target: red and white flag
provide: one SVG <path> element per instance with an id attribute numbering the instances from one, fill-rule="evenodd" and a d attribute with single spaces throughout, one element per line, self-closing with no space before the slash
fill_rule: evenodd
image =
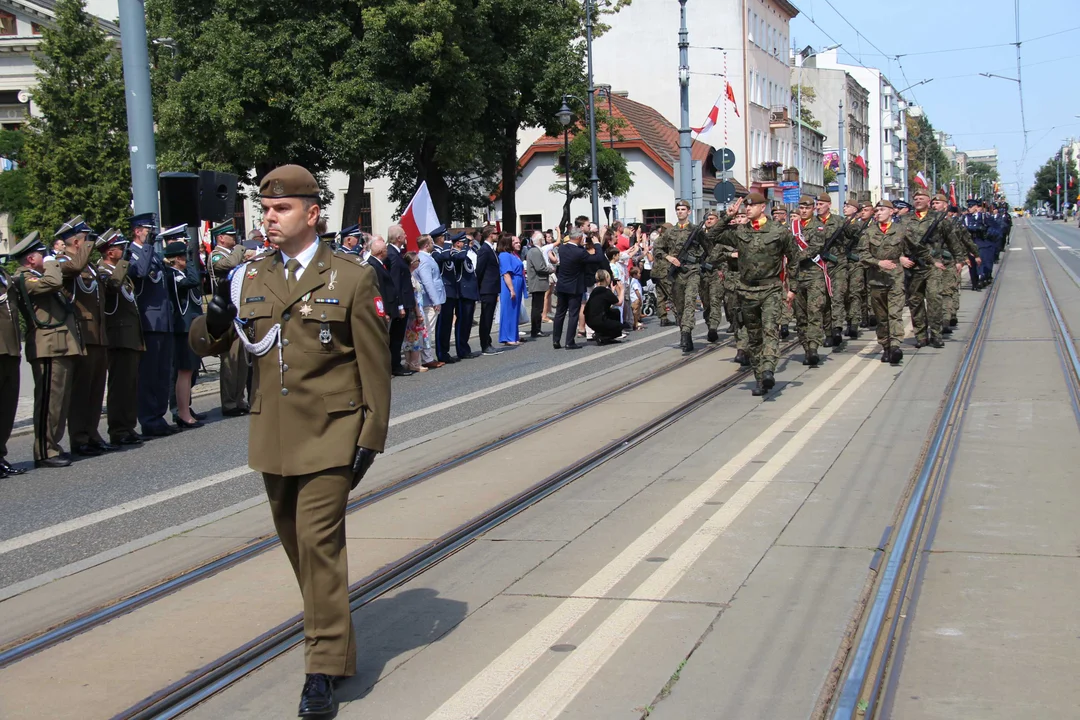
<path id="1" fill-rule="evenodd" d="M 725 92 L 718 97 L 711 109 L 705 121 L 701 127 L 691 128 L 696 134 L 701 135 L 712 129 L 718 122 L 721 109 L 721 103 L 726 99 L 732 103 L 735 114 L 739 117 L 739 113 L 733 90 L 730 84 L 726 83 Z"/>
<path id="2" fill-rule="evenodd" d="M 866 149 L 864 148 L 862 152 L 857 155 L 854 162 L 863 171 L 864 177 L 868 177 L 868 166 L 867 161 L 865 157 Z"/>
<path id="3" fill-rule="evenodd" d="M 400 223 L 405 232 L 407 241 L 407 251 L 418 251 L 417 241 L 421 235 L 429 233 L 441 225 L 431 200 L 427 185 L 423 182 L 413 197 L 401 218 Z"/>
<path id="4" fill-rule="evenodd" d="M 921 170 L 915 175 L 914 181 L 924 189 L 928 189 L 928 182 Z"/>
<path id="5" fill-rule="evenodd" d="M 950 189 L 949 193 L 950 205 L 957 205 L 957 199 L 955 185 L 955 181 L 950 181 Z"/>

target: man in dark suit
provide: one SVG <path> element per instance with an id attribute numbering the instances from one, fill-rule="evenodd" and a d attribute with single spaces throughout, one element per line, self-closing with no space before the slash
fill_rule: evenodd
<path id="1" fill-rule="evenodd" d="M 554 350 L 562 347 L 559 341 L 562 334 L 564 323 L 567 323 L 565 349 L 576 349 L 580 348 L 575 339 L 582 300 L 586 287 L 586 276 L 592 276 L 606 261 L 602 253 L 592 246 L 587 250 L 582 247 L 584 236 L 580 228 L 574 228 L 570 234 L 569 241 L 558 247 L 559 262 L 556 275 L 557 279 L 556 290 L 558 298 L 558 306 L 554 322 L 553 341 Z"/>
<path id="2" fill-rule="evenodd" d="M 495 243 L 498 233 L 494 226 L 485 226 L 481 233 L 482 241 L 477 251 L 477 259 L 476 274 L 478 279 L 481 308 L 479 323 L 479 337 L 482 355 L 499 355 L 503 351 L 493 348 L 491 333 L 494 317 L 501 291 L 502 280 L 499 259 L 495 249 Z"/>
<path id="3" fill-rule="evenodd" d="M 400 304 L 393 278 L 387 266 L 387 246 L 384 240 L 377 238 L 372 241 L 370 249 L 371 253 L 366 263 L 375 270 L 376 275 L 383 301 L 383 306 L 389 311 L 395 310 Z"/>
<path id="4" fill-rule="evenodd" d="M 387 268 L 393 280 L 399 304 L 390 314 L 391 318 L 389 333 L 392 372 L 396 376 L 412 376 L 413 372 L 402 367 L 402 350 L 409 318 L 415 315 L 416 302 L 412 286 L 412 274 L 409 266 L 402 257 L 405 251 L 406 239 L 404 229 L 399 225 L 391 225 L 388 231 L 387 246 Z"/>
<path id="5" fill-rule="evenodd" d="M 479 357 L 480 353 L 473 353 L 469 344 L 469 340 L 474 320 L 475 306 L 480 299 L 480 291 L 476 271 L 477 255 L 475 251 L 466 247 L 467 235 L 463 230 L 450 238 L 456 252 L 464 254 L 460 264 L 459 294 L 455 332 L 455 342 L 458 361 Z"/>
<path id="6" fill-rule="evenodd" d="M 461 266 L 465 258 L 465 252 L 457 249 L 444 242 L 446 238 L 446 230 L 444 226 L 440 226 L 430 233 L 435 244 L 431 255 L 439 266 L 447 300 L 442 304 L 436 324 L 436 335 L 435 344 L 437 360 L 446 364 L 452 364 L 458 361 L 450 355 L 451 336 L 454 324 L 454 317 L 458 310 L 458 302 L 460 295 L 460 284 Z"/>

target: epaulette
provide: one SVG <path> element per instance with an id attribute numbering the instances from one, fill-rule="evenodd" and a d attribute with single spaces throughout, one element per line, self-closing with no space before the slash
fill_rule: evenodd
<path id="1" fill-rule="evenodd" d="M 362 267 L 367 265 L 367 263 L 361 256 L 341 250 L 334 250 L 333 257 L 343 259 L 354 264 Z"/>

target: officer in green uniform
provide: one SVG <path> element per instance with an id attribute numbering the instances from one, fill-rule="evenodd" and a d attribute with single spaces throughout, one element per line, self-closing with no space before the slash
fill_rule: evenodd
<path id="1" fill-rule="evenodd" d="M 670 265 L 663 253 L 658 250 L 657 245 L 663 235 L 672 225 L 666 224 L 658 229 L 657 239 L 653 242 L 652 252 L 653 262 L 650 276 L 653 282 L 656 299 L 656 314 L 660 317 L 660 327 L 666 327 L 672 324 L 669 313 L 670 312 L 672 285 L 670 278 Z"/>
<path id="2" fill-rule="evenodd" d="M 958 323 L 958 313 L 960 302 L 961 275 L 964 267 L 971 264 L 970 256 L 977 256 L 978 248 L 968 231 L 961 222 L 962 217 L 959 207 L 951 204 L 948 208 L 948 215 L 957 238 L 964 249 L 964 255 L 955 258 L 957 271 L 954 277 L 950 277 L 950 283 L 953 287 L 951 308 L 947 308 L 948 325 L 955 328 Z"/>
<path id="3" fill-rule="evenodd" d="M 876 329 L 878 341 L 882 348 L 881 362 L 899 363 L 903 357 L 901 346 L 904 336 L 903 314 L 904 300 L 904 269 L 914 268 L 919 262 L 928 263 L 930 258 L 929 250 L 912 239 L 912 222 L 893 222 L 894 206 L 889 200 L 879 201 L 875 214 L 876 222 L 862 235 L 858 250 L 860 261 L 867 269 L 867 282 L 870 289 L 872 307 L 877 319 Z"/>
<path id="4" fill-rule="evenodd" d="M 328 715 L 335 711 L 334 686 L 338 677 L 356 674 L 356 647 L 349 605 L 345 523 L 347 497 L 384 447 L 389 423 L 391 371 L 386 314 L 375 271 L 353 255 L 335 251 L 317 240 L 320 189 L 311 172 L 293 164 L 270 171 L 261 181 L 260 194 L 268 235 L 276 250 L 237 269 L 230 284 L 220 283 L 204 315 L 194 318 L 189 335 L 192 348 L 201 356 L 222 354 L 239 334 L 254 359 L 248 465 L 262 473 L 275 526 L 298 582 L 303 597 L 306 677 L 298 712 L 302 717 Z"/>
<path id="5" fill-rule="evenodd" d="M 675 268 L 676 274 L 672 283 L 672 295 L 676 315 L 680 328 L 680 345 L 685 353 L 693 352 L 692 332 L 696 323 L 695 319 L 701 264 L 707 259 L 709 248 L 705 232 L 697 232 L 695 241 L 687 248 L 683 259 L 679 257 L 688 239 L 696 229 L 689 221 L 690 205 L 686 200 L 680 200 L 676 205 L 677 223 L 657 240 L 657 253 L 665 257 L 668 263 Z"/>
<path id="6" fill-rule="evenodd" d="M 795 324 L 794 312 L 792 303 L 785 302 L 782 309 L 780 331 L 780 339 L 787 339 L 790 334 L 790 327 Z M 790 228 L 789 216 L 787 208 L 783 205 L 777 204 L 772 211 L 772 220 L 783 226 Z"/>
<path id="7" fill-rule="evenodd" d="M 710 257 L 702 266 L 700 294 L 705 308 L 704 314 L 708 330 L 707 339 L 709 343 L 716 343 L 719 339 L 718 330 L 723 312 L 725 295 L 722 268 L 718 265 L 714 264 Z M 723 229 L 718 214 L 713 209 L 706 213 L 704 223 L 705 231 L 712 245 L 713 239 L 719 236 Z"/>
<path id="8" fill-rule="evenodd" d="M 853 259 L 864 224 L 859 218 L 859 204 L 852 200 L 844 202 L 845 229 L 833 254 L 844 257 L 846 262 L 845 293 L 841 302 L 837 303 L 838 310 L 843 315 L 838 321 L 846 320 L 846 336 L 852 339 L 857 339 L 859 335 L 858 329 L 862 319 L 861 297 L 865 286 L 865 270 L 857 260 Z"/>
<path id="9" fill-rule="evenodd" d="M 239 416 L 249 413 L 249 404 L 246 398 L 250 366 L 247 352 L 238 338 L 230 346 L 228 352 L 220 355 L 220 400 L 222 414 L 226 416 Z M 256 253 L 237 244 L 236 229 L 231 219 L 211 229 L 211 237 L 214 247 L 210 255 L 210 263 L 212 283 L 215 287 L 219 283 L 227 283 L 231 271 L 247 260 L 251 260 Z"/>
<path id="10" fill-rule="evenodd" d="M 744 200 L 737 201 L 728 211 L 732 216 L 744 202 L 748 221 L 723 238 L 733 240 L 735 246 L 726 246 L 722 249 L 739 262 L 739 293 L 742 313 L 748 333 L 748 353 L 755 372 L 756 385 L 752 394 L 757 397 L 767 394 L 775 385 L 774 373 L 779 356 L 779 329 L 782 305 L 793 300 L 794 295 L 786 290 L 782 274 L 786 262 L 788 281 L 797 276 L 800 252 L 789 229 L 777 223 L 769 221 L 766 215 L 767 201 L 760 193 L 750 193 Z"/>
<path id="11" fill-rule="evenodd" d="M 27 320 L 26 355 L 31 364 L 35 383 L 34 414 L 35 441 L 34 446 L 35 467 L 68 467 L 71 463 L 70 456 L 64 453 L 60 444 L 66 430 L 76 360 L 85 354 L 79 331 L 78 318 L 64 282 L 81 274 L 87 265 L 93 247 L 90 242 L 78 242 L 68 248 L 70 255 L 44 256 L 45 246 L 39 239 L 37 232 L 33 232 L 18 243 L 8 256 L 21 264 L 12 283 L 17 292 L 21 311 Z"/>
<path id="12" fill-rule="evenodd" d="M 829 244 L 826 258 L 831 290 L 825 293 L 822 321 L 823 332 L 825 336 L 823 344 L 827 347 L 840 346 L 843 342 L 842 326 L 844 314 L 844 300 L 847 289 L 847 256 L 842 250 L 843 239 L 846 231 L 846 220 L 832 213 L 832 199 L 826 192 L 816 198 L 815 207 L 815 219 L 811 226 L 811 233 L 819 236 L 823 248 Z"/>
<path id="13" fill-rule="evenodd" d="M 110 442 L 120 446 L 139 446 L 144 442 L 135 430 L 138 417 L 138 375 L 140 358 L 145 349 L 141 320 L 136 298 L 134 281 L 128 276 L 129 262 L 124 256 L 130 242 L 115 229 L 109 229 L 98 239 L 97 247 L 102 256 L 98 271 L 105 287 L 104 311 L 108 341 L 108 376 L 107 423 Z"/>
<path id="14" fill-rule="evenodd" d="M 943 313 L 943 283 L 946 264 L 965 251 L 945 213 L 931 211 L 931 194 L 927 189 L 919 187 L 913 195 L 914 210 L 903 223 L 910 229 L 912 241 L 927 246 L 932 261 L 915 267 L 911 272 L 911 280 L 908 290 L 908 305 L 911 312 L 917 347 L 928 345 L 937 348 L 945 347 L 942 339 Z"/>
<path id="15" fill-rule="evenodd" d="M 739 226 L 748 222 L 741 204 L 732 215 L 727 213 L 711 228 L 708 240 L 711 246 L 708 263 L 721 273 L 724 311 L 730 322 L 728 331 L 734 335 L 737 352 L 734 361 L 744 367 L 749 367 L 751 363 L 748 352 L 748 334 L 740 312 L 740 301 L 738 295 L 738 283 L 739 279 L 738 258 L 731 256 L 735 245 L 734 234 Z"/>
<path id="16" fill-rule="evenodd" d="M 18 404 L 20 384 L 21 347 L 21 333 L 19 320 L 17 316 L 16 294 L 12 286 L 12 278 L 0 265 L 0 478 L 23 474 L 24 470 L 16 468 L 6 461 L 7 449 L 7 442 L 12 432 Z"/>
<path id="17" fill-rule="evenodd" d="M 804 350 L 803 365 L 816 366 L 821 362 L 817 351 L 824 341 L 823 315 L 827 293 L 826 270 L 822 265 L 821 251 L 827 238 L 823 232 L 815 232 L 814 216 L 816 197 L 803 195 L 798 204 L 799 223 L 793 223 L 795 240 L 801 251 L 798 268 L 789 268 L 795 280 L 789 285 L 795 293 L 794 306 L 800 342 Z"/>

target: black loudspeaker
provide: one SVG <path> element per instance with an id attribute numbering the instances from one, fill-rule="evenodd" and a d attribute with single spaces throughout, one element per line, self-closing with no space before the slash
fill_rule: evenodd
<path id="1" fill-rule="evenodd" d="M 202 169 L 199 173 L 199 193 L 198 212 L 200 219 L 217 223 L 222 222 L 234 216 L 238 181 L 238 175 Z"/>
<path id="2" fill-rule="evenodd" d="M 196 228 L 199 222 L 199 190 L 200 176 L 192 173 L 176 172 L 166 172 L 159 175 L 159 190 L 161 213 L 161 228 L 165 229 L 185 223 Z"/>

